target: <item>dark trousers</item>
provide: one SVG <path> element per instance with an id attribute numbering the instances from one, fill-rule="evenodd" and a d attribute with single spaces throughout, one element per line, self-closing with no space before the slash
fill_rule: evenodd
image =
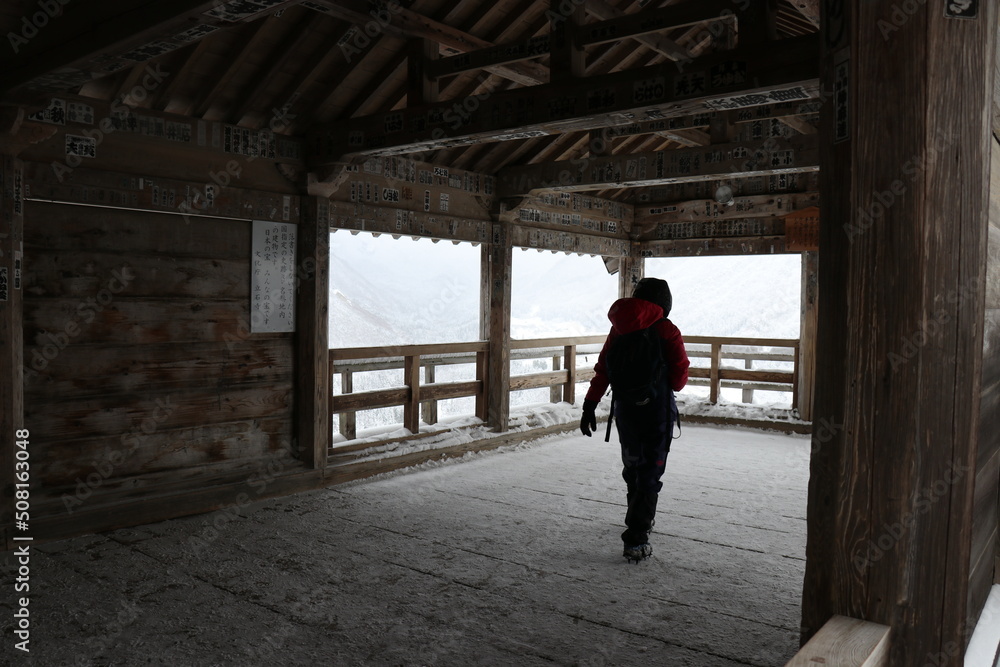
<path id="1" fill-rule="evenodd" d="M 622 476 L 626 483 L 628 507 L 625 519 L 627 529 L 621 536 L 626 545 L 645 544 L 648 540 L 648 533 L 653 523 L 659 492 L 662 487 L 661 478 L 665 470 L 666 459 L 670 448 L 676 408 L 672 393 L 664 400 L 654 401 L 644 407 L 615 402 L 615 417 L 621 446 L 623 466 Z"/>

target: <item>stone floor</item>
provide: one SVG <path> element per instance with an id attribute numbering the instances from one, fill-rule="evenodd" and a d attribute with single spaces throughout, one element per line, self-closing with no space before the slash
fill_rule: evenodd
<path id="1" fill-rule="evenodd" d="M 783 665 L 797 649 L 800 599 L 804 567 L 806 494 L 809 443 L 806 437 L 688 426 L 670 453 L 650 560 L 627 565 L 619 547 L 624 495 L 615 443 L 576 435 L 546 439 L 449 464 L 428 465 L 404 473 L 209 514 L 32 547 L 30 655 L 14 650 L 10 624 L 14 595 L 11 584 L 0 597 L 4 641 L 2 665 L 656 665 L 711 667 Z M 4 559 L 5 581 L 14 581 L 10 553 Z"/>

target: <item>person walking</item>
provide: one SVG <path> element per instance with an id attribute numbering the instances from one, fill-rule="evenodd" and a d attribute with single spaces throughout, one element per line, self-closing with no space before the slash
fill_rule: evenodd
<path id="1" fill-rule="evenodd" d="M 627 494 L 626 529 L 622 534 L 624 558 L 638 563 L 653 553 L 647 537 L 653 524 L 667 456 L 669 452 L 677 410 L 674 393 L 686 386 L 690 364 L 679 329 L 668 318 L 672 305 L 672 297 L 667 281 L 655 278 L 643 278 L 637 284 L 631 297 L 616 300 L 607 313 L 612 326 L 595 366 L 595 373 L 584 401 L 580 429 L 588 438 L 596 429 L 596 407 L 610 384 L 612 388 L 612 417 L 617 422 Z"/>

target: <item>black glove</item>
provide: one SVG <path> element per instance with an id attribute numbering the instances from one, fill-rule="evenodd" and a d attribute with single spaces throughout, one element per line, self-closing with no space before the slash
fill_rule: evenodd
<path id="1" fill-rule="evenodd" d="M 589 400 L 585 400 L 583 406 L 583 412 L 580 424 L 580 429 L 583 435 L 590 437 L 592 432 L 596 431 L 597 424 L 595 411 L 597 406 L 597 402 Z"/>

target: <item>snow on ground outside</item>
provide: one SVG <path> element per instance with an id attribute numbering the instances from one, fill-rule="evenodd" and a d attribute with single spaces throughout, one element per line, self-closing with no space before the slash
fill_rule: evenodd
<path id="1" fill-rule="evenodd" d="M 598 437 L 566 436 L 466 457 L 461 465 L 427 464 L 421 469 L 229 510 L 40 546 L 34 551 L 32 602 L 32 654 L 19 664 L 308 665 L 608 665 L 655 664 L 696 667 L 782 666 L 797 648 L 800 592 L 804 563 L 808 439 L 800 437 L 689 426 L 669 456 L 650 560 L 636 565 L 624 562 L 619 542 L 625 499 L 617 446 Z"/>
<path id="2" fill-rule="evenodd" d="M 994 585 L 992 588 L 969 645 L 964 661 L 964 667 L 995 667 L 995 660 L 1000 642 L 1000 585 Z"/>

